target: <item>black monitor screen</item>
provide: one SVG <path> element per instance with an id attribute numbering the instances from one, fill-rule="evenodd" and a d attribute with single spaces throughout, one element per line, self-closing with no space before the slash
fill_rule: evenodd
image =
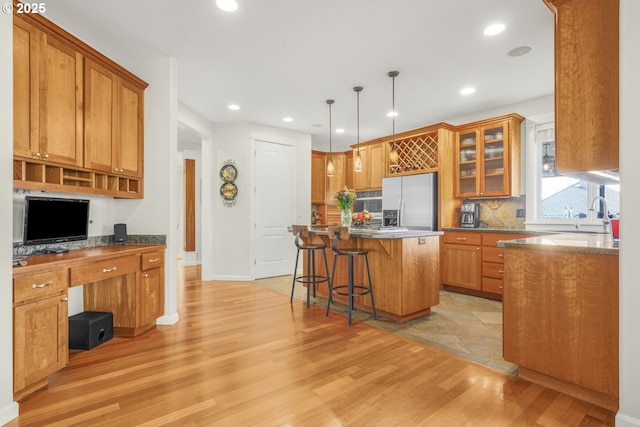
<path id="1" fill-rule="evenodd" d="M 27 196 L 25 202 L 23 240 L 23 245 L 32 245 L 65 242 L 79 240 L 86 240 L 88 236 L 89 210 L 89 200 L 33 197 Z"/>

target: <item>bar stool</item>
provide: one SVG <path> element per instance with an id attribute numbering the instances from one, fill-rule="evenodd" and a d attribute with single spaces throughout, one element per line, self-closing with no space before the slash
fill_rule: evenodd
<path id="1" fill-rule="evenodd" d="M 329 313 L 333 294 L 347 296 L 348 300 L 348 325 L 351 326 L 352 322 L 353 300 L 354 296 L 370 295 L 373 314 L 374 319 L 377 319 L 368 259 L 368 250 L 353 248 L 338 248 L 339 240 L 349 240 L 349 232 L 347 227 L 339 226 L 328 226 L 329 236 L 332 240 L 332 247 L 334 254 L 334 261 L 332 271 L 331 280 L 329 283 L 329 297 L 327 305 L 326 317 Z M 345 285 L 333 286 L 337 260 L 339 256 L 348 256 L 348 283 Z M 369 287 L 354 284 L 354 257 L 364 257 L 366 265 Z"/>
<path id="2" fill-rule="evenodd" d="M 309 239 L 309 230 L 307 225 L 292 225 L 291 230 L 295 237 L 295 244 L 297 248 L 296 260 L 294 270 L 290 302 L 292 303 L 294 294 L 295 284 L 297 282 L 307 286 L 307 308 L 310 308 L 310 289 L 313 285 L 313 296 L 316 297 L 316 285 L 323 282 L 329 282 L 330 287 L 328 266 L 326 252 L 326 246 L 324 243 L 310 244 L 305 241 Z M 324 258 L 326 276 L 318 275 L 316 272 L 315 251 L 322 251 Z M 296 277 L 300 251 L 306 251 L 307 261 L 307 273 Z"/>

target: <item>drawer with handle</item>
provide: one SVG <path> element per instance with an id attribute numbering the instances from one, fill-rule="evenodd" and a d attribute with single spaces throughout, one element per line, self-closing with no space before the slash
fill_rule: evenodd
<path id="1" fill-rule="evenodd" d="M 497 247 L 488 247 L 484 246 L 482 250 L 482 257 L 483 261 L 493 262 L 498 263 L 503 263 L 504 255 L 504 249 Z"/>
<path id="2" fill-rule="evenodd" d="M 13 293 L 14 303 L 37 299 L 66 291 L 69 281 L 69 271 L 66 267 L 62 269 L 54 270 L 17 278 L 13 280 L 14 291 Z"/>
<path id="3" fill-rule="evenodd" d="M 71 268 L 70 281 L 70 286 L 75 286 L 99 281 L 135 272 L 139 270 L 140 255 L 128 255 L 125 256 L 97 262 L 90 264 Z"/>
<path id="4" fill-rule="evenodd" d="M 141 270 L 143 271 L 161 267 L 165 266 L 164 265 L 164 251 L 157 251 L 155 252 L 142 254 L 141 259 Z"/>
<path id="5" fill-rule="evenodd" d="M 482 241 L 482 234 L 477 232 L 448 232 L 448 231 L 444 233 L 443 239 L 443 243 L 456 244 L 481 245 Z"/>
<path id="6" fill-rule="evenodd" d="M 483 277 L 490 277 L 499 279 L 503 279 L 504 269 L 504 265 L 499 263 L 483 262 L 482 265 L 482 273 Z"/>

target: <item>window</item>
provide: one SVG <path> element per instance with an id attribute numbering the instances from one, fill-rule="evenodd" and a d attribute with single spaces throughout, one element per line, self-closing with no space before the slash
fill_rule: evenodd
<path id="1" fill-rule="evenodd" d="M 527 186 L 527 224 L 547 224 L 572 225 L 576 228 L 582 225 L 600 225 L 604 212 L 604 202 L 595 202 L 592 210 L 592 201 L 599 196 L 606 199 L 608 215 L 612 217 L 619 214 L 619 184 L 613 185 L 606 185 L 594 183 L 572 176 L 563 176 L 555 171 L 555 154 L 554 123 L 535 124 L 528 132 L 527 137 L 529 141 L 534 140 L 527 150 L 529 158 L 527 162 L 527 182 L 533 184 Z"/>

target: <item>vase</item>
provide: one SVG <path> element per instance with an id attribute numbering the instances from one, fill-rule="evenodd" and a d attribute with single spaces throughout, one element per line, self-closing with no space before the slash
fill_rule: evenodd
<path id="1" fill-rule="evenodd" d="M 352 222 L 352 212 L 349 210 L 341 210 L 341 225 L 346 227 L 350 229 Z"/>

